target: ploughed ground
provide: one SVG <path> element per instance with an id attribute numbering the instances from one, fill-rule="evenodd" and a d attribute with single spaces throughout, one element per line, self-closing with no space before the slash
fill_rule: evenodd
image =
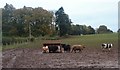
<path id="1" fill-rule="evenodd" d="M 64 53 L 42 53 L 42 52 L 41 48 L 33 49 L 15 49 L 7 50 L 3 52 L 2 53 L 2 64 L 3 68 L 85 68 L 83 67 L 92 68 L 90 67 L 95 68 L 118 68 L 118 49 L 114 47 L 112 48 L 110 52 L 108 51 L 102 51 L 101 48 L 94 48 L 86 47 L 86 48 L 81 51 L 83 52 L 77 53 L 73 53 L 75 52 L 71 53 L 66 52 Z"/>

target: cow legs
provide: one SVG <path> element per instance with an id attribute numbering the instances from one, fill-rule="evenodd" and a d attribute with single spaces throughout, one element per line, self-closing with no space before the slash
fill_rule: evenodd
<path id="1" fill-rule="evenodd" d="M 80 48 L 79 51 L 80 54 L 82 52 Z"/>
<path id="2" fill-rule="evenodd" d="M 108 49 L 110 53 L 111 48 L 108 48 Z"/>
<path id="3" fill-rule="evenodd" d="M 70 51 L 72 52 L 76 52 L 74 53 L 81 52 L 82 52 L 81 49 L 77 49 L 74 48 Z"/>
<path id="4" fill-rule="evenodd" d="M 105 50 L 103 47 L 102 49 L 103 53 Z"/>
<path id="5" fill-rule="evenodd" d="M 75 49 L 74 51 L 75 53 L 79 52 L 80 54 L 81 50 L 82 49 Z"/>
<path id="6" fill-rule="evenodd" d="M 110 51 L 110 48 L 107 49 Z"/>

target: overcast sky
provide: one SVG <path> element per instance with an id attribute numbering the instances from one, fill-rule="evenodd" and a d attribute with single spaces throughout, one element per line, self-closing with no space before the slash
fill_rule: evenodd
<path id="1" fill-rule="evenodd" d="M 68 14 L 70 19 L 72 20 L 73 24 L 77 24 L 84 25 L 90 26 L 89 25 L 95 28 L 95 29 L 99 27 L 101 25 L 105 25 L 110 29 L 116 32 L 118 29 L 118 4 L 119 0 L 0 0 L 0 8 L 3 8 L 4 7 L 6 3 L 11 4 L 16 8 L 18 9 L 19 8 L 23 8 L 23 6 L 31 7 L 35 8 L 36 7 L 43 7 L 44 9 L 51 10 L 58 10 L 61 6 L 63 7 L 66 14 Z"/>

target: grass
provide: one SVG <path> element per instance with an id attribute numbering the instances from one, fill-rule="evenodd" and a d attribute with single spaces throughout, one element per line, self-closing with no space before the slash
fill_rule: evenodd
<path id="1" fill-rule="evenodd" d="M 116 46 L 118 46 L 118 34 L 116 33 L 112 34 L 100 34 L 90 35 L 76 36 L 73 37 L 68 39 L 63 39 L 63 42 L 73 45 L 76 44 L 83 44 L 89 47 L 98 47 L 102 44 L 100 43 L 112 43 Z"/>
<path id="2" fill-rule="evenodd" d="M 21 48 L 37 48 L 41 46 L 42 44 L 42 40 L 37 40 L 33 42 L 29 42 L 20 44 L 12 45 L 2 46 L 2 49 L 3 51 L 8 49 Z"/>
<path id="3" fill-rule="evenodd" d="M 97 47 L 101 46 L 101 43 L 113 43 L 114 45 L 114 46 L 118 47 L 118 34 L 116 33 L 112 33 L 114 34 L 100 34 L 90 35 L 76 36 L 72 36 L 69 38 L 63 38 L 61 39 L 62 43 L 73 45 L 76 44 L 83 44 L 88 47 Z M 43 40 L 40 38 L 34 41 L 35 42 L 31 42 L 20 44 L 14 45 L 2 46 L 3 51 L 8 49 L 19 48 L 41 48 L 43 43 L 44 42 L 47 40 Z"/>

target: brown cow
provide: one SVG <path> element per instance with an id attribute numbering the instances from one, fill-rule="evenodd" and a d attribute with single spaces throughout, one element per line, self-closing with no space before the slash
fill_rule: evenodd
<path id="1" fill-rule="evenodd" d="M 83 49 L 84 48 L 86 47 L 83 45 L 73 45 L 71 51 L 72 53 L 74 50 L 75 54 L 78 50 L 80 53 Z"/>

